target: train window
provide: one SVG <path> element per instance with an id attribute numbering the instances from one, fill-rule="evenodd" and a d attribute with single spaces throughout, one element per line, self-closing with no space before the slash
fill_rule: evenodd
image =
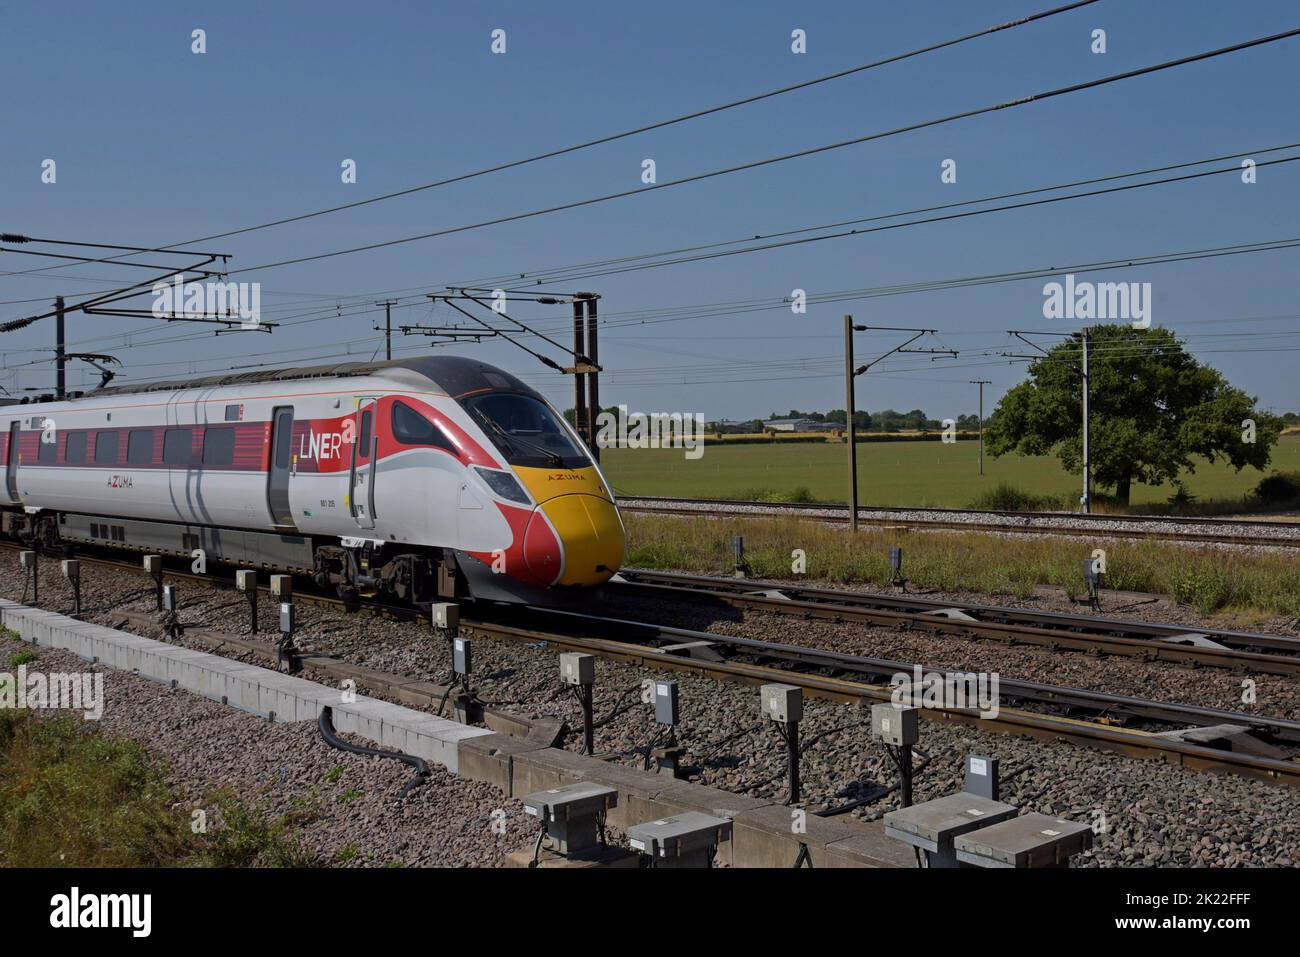
<path id="1" fill-rule="evenodd" d="M 164 464 L 178 466 L 188 466 L 192 464 L 192 429 L 188 428 L 167 429 L 164 434 L 163 460 Z M 132 433 L 133 440 L 136 433 Z"/>
<path id="2" fill-rule="evenodd" d="M 227 404 L 224 409 L 224 421 L 238 421 L 241 417 L 240 412 L 241 406 L 237 404 Z"/>
<path id="3" fill-rule="evenodd" d="M 478 395 L 464 400 L 464 405 L 511 465 L 544 468 L 581 468 L 591 464 L 584 450 L 577 445 L 551 408 L 539 399 L 524 394 L 499 392 Z"/>
<path id="4" fill-rule="evenodd" d="M 368 409 L 362 413 L 361 419 L 358 452 L 360 457 L 364 458 L 370 456 L 371 446 L 372 424 L 372 412 Z"/>
<path id="5" fill-rule="evenodd" d="M 148 465 L 152 463 L 154 444 L 154 438 L 152 430 L 138 430 L 128 432 L 127 451 L 127 463 L 133 465 Z"/>
<path id="6" fill-rule="evenodd" d="M 274 456 L 274 467 L 281 470 L 289 469 L 292 457 L 292 409 L 285 409 L 282 417 L 284 426 L 276 429 Z"/>
<path id="7" fill-rule="evenodd" d="M 79 465 L 86 463 L 88 433 L 82 431 L 68 433 L 66 441 L 64 459 L 65 463 Z"/>
<path id="8" fill-rule="evenodd" d="M 96 465 L 117 465 L 120 443 L 120 433 L 114 430 L 96 432 L 94 460 Z"/>
<path id="9" fill-rule="evenodd" d="M 203 441 L 202 464 L 206 466 L 228 466 L 233 464 L 235 441 L 235 429 L 230 427 L 209 427 L 204 430 Z"/>
<path id="10" fill-rule="evenodd" d="M 55 464 L 57 460 L 57 456 L 59 440 L 59 436 L 56 432 L 53 437 L 53 441 L 46 441 L 46 437 L 44 433 L 39 437 L 38 446 L 38 465 Z"/>
<path id="11" fill-rule="evenodd" d="M 438 447 L 457 455 L 458 451 L 438 426 L 410 407 L 399 401 L 393 403 L 392 424 L 394 438 L 399 442 L 406 445 L 422 445 Z"/>

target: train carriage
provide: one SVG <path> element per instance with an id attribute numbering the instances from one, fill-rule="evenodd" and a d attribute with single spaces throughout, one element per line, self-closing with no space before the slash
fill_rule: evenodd
<path id="1" fill-rule="evenodd" d="M 557 590 L 595 588 L 614 574 L 623 558 L 624 531 L 611 488 L 576 434 L 541 396 L 510 374 L 474 359 L 444 356 L 269 371 L 105 389 L 63 402 L 36 402 L 0 407 L 0 499 L 5 534 L 45 545 L 87 543 L 188 555 L 201 548 L 209 560 L 311 574 L 345 596 L 388 592 L 413 603 L 454 596 L 530 601 Z"/>

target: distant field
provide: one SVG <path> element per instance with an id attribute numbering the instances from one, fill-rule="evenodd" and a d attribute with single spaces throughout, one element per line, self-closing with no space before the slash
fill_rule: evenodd
<path id="1" fill-rule="evenodd" d="M 709 445 L 706 441 L 702 458 L 687 461 L 681 449 L 609 449 L 602 452 L 602 463 L 619 494 L 711 498 L 748 498 L 766 491 L 785 495 L 803 487 L 817 500 L 846 501 L 847 450 L 845 444 Z M 962 507 L 1003 480 L 1033 494 L 1063 494 L 1077 501 L 1080 479 L 1064 471 L 1053 456 L 985 458 L 985 476 L 978 476 L 978 442 L 960 441 L 950 445 L 928 442 L 858 443 L 859 499 L 861 504 Z M 1189 492 L 1201 500 L 1241 499 L 1266 473 L 1251 468 L 1236 472 L 1226 465 L 1203 465 L 1184 479 Z M 1300 434 L 1284 435 L 1275 449 L 1269 471 L 1300 471 Z M 1134 484 L 1132 503 L 1164 503 L 1174 492 L 1172 485 L 1150 487 Z"/>

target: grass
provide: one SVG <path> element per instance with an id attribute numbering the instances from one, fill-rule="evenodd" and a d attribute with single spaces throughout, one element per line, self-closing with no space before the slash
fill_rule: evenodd
<path id="1" fill-rule="evenodd" d="M 827 443 L 735 445 L 711 445 L 706 441 L 702 458 L 687 461 L 681 449 L 609 449 L 602 452 L 602 466 L 620 494 L 789 501 L 845 502 L 846 496 L 847 450 L 845 444 Z M 859 503 L 870 505 L 967 507 L 1005 483 L 1030 495 L 1075 507 L 1079 496 L 1079 478 L 1064 471 L 1053 456 L 985 458 L 985 476 L 978 475 L 978 442 L 960 441 L 947 445 L 937 442 L 858 443 Z M 1226 464 L 1202 464 L 1196 472 L 1181 477 L 1187 493 L 1195 499 L 1195 511 L 1243 510 L 1245 498 L 1270 471 L 1300 471 L 1300 432 L 1281 437 L 1268 472 L 1247 468 L 1238 473 Z M 1164 505 L 1177 492 L 1173 485 L 1151 487 L 1134 484 L 1132 498 L 1133 505 Z"/>
<path id="2" fill-rule="evenodd" d="M 249 805 L 228 792 L 216 792 L 204 802 L 210 826 L 196 834 L 179 797 L 167 783 L 163 770 L 150 760 L 140 744 L 111 738 L 81 719 L 65 715 L 37 715 L 29 711 L 4 710 L 0 712 L 0 865 L 12 867 L 305 866 L 312 862 L 294 837 L 294 830 L 312 815 L 309 808 L 296 809 L 293 814 L 276 816 Z"/>
<path id="3" fill-rule="evenodd" d="M 854 536 L 846 528 L 793 519 L 707 518 L 625 514 L 629 542 L 627 566 L 679 570 L 708 574 L 732 573 L 731 536 L 744 535 L 746 558 L 756 578 L 792 578 L 793 549 L 804 550 L 807 579 L 885 586 L 889 581 L 888 548 L 903 545 L 905 578 L 916 587 L 982 592 L 1028 598 L 1037 586 L 1058 586 L 1073 598 L 1083 592 L 1082 561 L 1091 556 L 1094 543 L 1040 539 L 1003 539 L 980 533 L 902 536 L 886 530 L 863 529 Z M 1300 562 L 1291 554 L 1230 554 L 1209 549 L 1145 541 L 1106 543 L 1106 585 L 1112 589 L 1159 594 L 1191 606 L 1203 616 L 1228 611 L 1251 617 L 1281 615 L 1300 617 Z"/>
<path id="4" fill-rule="evenodd" d="M 11 656 L 8 661 L 9 668 L 16 668 L 22 665 L 32 663 L 38 659 L 37 653 L 33 650 L 28 648 L 20 650 Z"/>

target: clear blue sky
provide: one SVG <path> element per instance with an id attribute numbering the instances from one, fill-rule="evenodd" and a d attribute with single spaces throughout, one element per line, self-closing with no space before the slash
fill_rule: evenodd
<path id="1" fill-rule="evenodd" d="M 147 245 L 171 243 L 404 188 L 831 72 L 1052 6 L 1052 1 L 869 3 L 554 2 L 5 4 L 0 14 L 6 75 L 0 163 L 0 229 L 42 236 Z M 316 295 L 347 299 L 842 220 L 1297 141 L 1297 39 L 1201 64 L 788 163 L 515 224 L 235 277 L 262 282 L 264 319 L 303 314 Z M 854 137 L 1300 26 L 1295 2 L 1104 2 L 907 62 L 533 166 L 309 221 L 204 244 L 232 255 L 234 268 L 404 236 L 638 186 L 643 158 L 656 159 L 659 181 Z M 1234 175 L 1033 209 L 573 283 L 602 293 L 602 315 L 786 296 L 796 287 L 814 293 L 1300 236 L 1300 163 L 1260 170 L 1258 184 L 1244 187 Z M 974 378 L 992 379 L 989 407 L 1025 370 L 971 353 L 1010 347 L 1005 328 L 1061 328 L 1042 318 L 1042 280 L 811 307 L 802 317 L 781 309 L 690 321 L 610 326 L 602 338 L 603 400 L 642 410 L 702 411 L 709 419 L 842 406 L 841 314 L 869 324 L 938 327 L 943 345 L 970 351 L 953 363 L 903 356 L 885 361 L 859 385 L 860 408 L 923 408 L 935 418 L 974 411 Z M 1299 250 L 1128 270 L 1090 277 L 1153 282 L 1155 322 L 1188 336 L 1192 349 L 1278 412 L 1300 406 L 1294 368 L 1300 360 Z M 194 329 L 77 314 L 70 321 L 71 346 L 119 355 L 131 380 L 209 372 L 237 363 L 304 360 L 344 349 L 366 359 L 383 343 L 370 314 L 282 327 L 278 332 L 159 341 Z M 104 286 L 67 277 L 121 278 L 126 271 L 80 266 L 36 277 L 0 275 L 0 320 L 24 316 L 58 293 L 73 297 Z M 5 366 L 0 383 L 11 390 L 51 383 L 50 365 L 28 365 L 53 338 L 51 322 L 0 337 Z M 570 383 L 515 348 L 502 344 L 459 347 L 524 375 L 562 406 L 572 403 Z M 426 305 L 398 310 L 400 321 L 447 322 L 451 316 Z M 566 310 L 532 305 L 518 315 L 558 329 Z M 874 332 L 858 337 L 863 356 L 889 347 L 898 337 Z M 48 262 L 2 255 L 5 273 Z M 340 183 L 340 162 L 357 160 L 358 184 Z M 792 29 L 807 30 L 808 53 L 790 53 Z M 508 53 L 490 53 L 490 32 L 507 30 Z M 958 183 L 940 183 L 940 162 L 957 160 Z M 208 53 L 190 53 L 192 29 L 206 29 Z M 57 185 L 40 183 L 43 159 L 57 160 Z M 1090 52 L 1092 29 L 1107 30 L 1108 53 Z M 73 386 L 98 377 L 79 368 Z"/>

